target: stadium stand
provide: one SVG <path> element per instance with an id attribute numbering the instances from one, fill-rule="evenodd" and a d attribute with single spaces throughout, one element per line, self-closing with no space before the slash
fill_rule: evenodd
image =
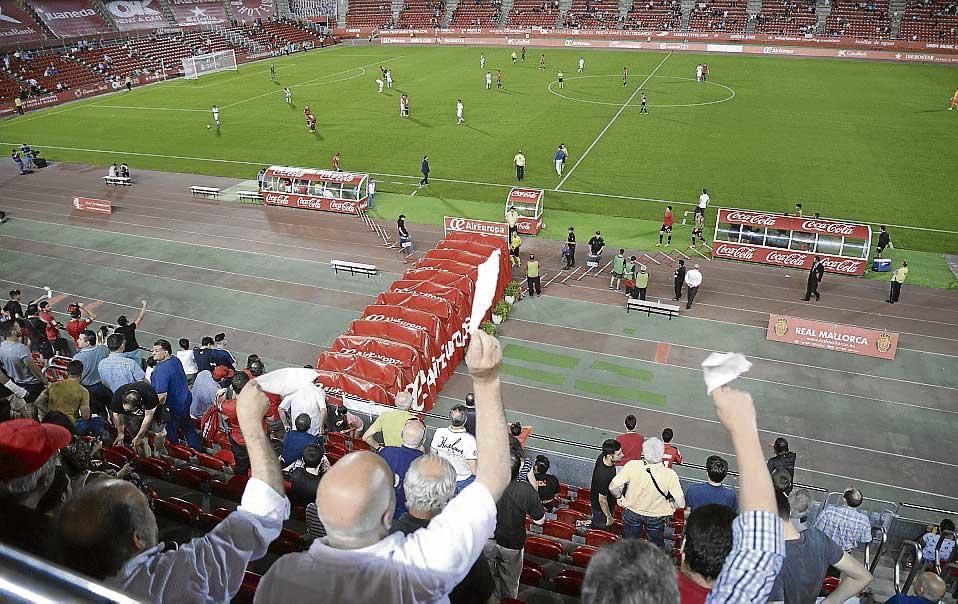
<path id="1" fill-rule="evenodd" d="M 618 0 L 573 0 L 571 5 L 563 20 L 563 27 L 581 29 L 595 29 L 600 30 L 615 29 L 620 20 Z"/>
<path id="2" fill-rule="evenodd" d="M 440 0 L 406 0 L 404 3 L 397 20 L 397 27 L 401 29 L 412 29 L 434 27 L 439 27 L 445 12 L 445 4 Z"/>
<path id="3" fill-rule="evenodd" d="M 901 40 L 916 41 L 927 41 L 950 44 L 958 43 L 958 2 L 943 0 L 909 0 L 906 5 L 906 9 L 901 21 L 899 36 Z"/>
<path id="4" fill-rule="evenodd" d="M 52 33 L 59 38 L 72 38 L 88 36 L 95 36 L 112 33 L 113 29 L 90 0 L 75 0 L 69 3 L 64 3 L 58 0 L 30 0 L 28 5 Z"/>
<path id="5" fill-rule="evenodd" d="M 55 53 L 50 52 L 34 55 L 30 61 L 20 60 L 11 61 L 11 71 L 17 74 L 22 81 L 36 80 L 44 91 L 51 92 L 56 90 L 59 83 L 63 89 L 72 89 L 103 82 L 103 78 L 84 66 L 69 60 Z"/>
<path id="6" fill-rule="evenodd" d="M 679 0 L 634 0 L 624 22 L 624 29 L 639 30 L 643 29 L 662 30 L 674 30 L 680 26 L 682 16 L 681 9 L 681 4 Z"/>
<path id="7" fill-rule="evenodd" d="M 513 3 L 508 15 L 510 27 L 518 27 L 555 28 L 559 13 L 558 0 L 517 0 Z"/>
<path id="8" fill-rule="evenodd" d="M 761 8 L 755 19 L 755 32 L 771 34 L 802 34 L 814 32 L 817 23 L 816 4 L 815 0 L 763 0 Z"/>
<path id="9" fill-rule="evenodd" d="M 460 2 L 454 12 L 449 26 L 462 28 L 471 27 L 491 28 L 498 26 L 502 18 L 501 9 L 501 0 L 465 0 Z"/>
<path id="10" fill-rule="evenodd" d="M 695 3 L 690 12 L 688 27 L 689 31 L 710 31 L 736 33 L 745 31 L 747 23 L 745 2 L 741 0 L 708 0 Z"/>
<path id="11" fill-rule="evenodd" d="M 865 1 L 841 0 L 833 0 L 831 12 L 826 20 L 825 28 L 827 35 L 845 37 L 865 37 L 883 39 L 890 37 L 891 29 L 887 0 L 869 0 Z"/>
<path id="12" fill-rule="evenodd" d="M 391 2 L 380 0 L 354 0 L 348 3 L 346 18 L 346 27 L 364 27 L 387 28 L 391 25 L 393 20 Z"/>

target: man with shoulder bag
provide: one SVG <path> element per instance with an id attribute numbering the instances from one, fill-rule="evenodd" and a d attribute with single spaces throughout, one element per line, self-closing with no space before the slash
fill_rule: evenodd
<path id="1" fill-rule="evenodd" d="M 619 503 L 623 508 L 622 520 L 624 525 L 623 538 L 638 539 L 644 526 L 648 541 L 664 549 L 664 527 L 667 519 L 672 516 L 676 509 L 684 509 L 685 505 L 684 495 L 677 474 L 662 463 L 664 452 L 664 442 L 658 438 L 649 438 L 643 444 L 642 449 L 644 460 L 634 460 L 627 463 L 609 485 L 610 493 L 619 498 Z"/>

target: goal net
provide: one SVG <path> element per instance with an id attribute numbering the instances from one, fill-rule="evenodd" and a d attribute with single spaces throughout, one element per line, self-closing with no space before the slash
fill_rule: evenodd
<path id="1" fill-rule="evenodd" d="M 181 59 L 183 67 L 184 75 L 186 79 L 197 79 L 201 76 L 227 70 L 237 70 L 237 64 L 234 50 L 225 50 L 208 54 L 198 55 Z"/>

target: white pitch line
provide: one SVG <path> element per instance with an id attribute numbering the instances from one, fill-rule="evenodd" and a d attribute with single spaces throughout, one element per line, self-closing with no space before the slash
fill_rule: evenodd
<path id="1" fill-rule="evenodd" d="M 641 92 L 644 86 L 670 57 L 672 53 L 670 51 L 636 89 L 619 109 L 590 145 L 586 149 L 572 167 L 560 181 L 554 190 L 560 192 L 562 186 L 594 147 L 630 104 L 637 94 Z"/>
<path id="2" fill-rule="evenodd" d="M 107 105 L 101 104 L 96 104 L 89 107 L 122 109 L 139 110 L 165 111 L 188 112 L 206 112 L 210 109 L 197 109 L 175 108 L 140 106 Z"/>
<path id="3" fill-rule="evenodd" d="M 272 165 L 273 160 L 248 161 L 138 152 L 102 149 L 77 148 L 42 144 L 37 143 L 33 146 L 51 149 L 103 154 L 159 158 L 255 166 Z M 635 201 L 652 202 L 660 204 L 694 206 L 696 202 L 679 201 L 664 199 L 583 191 L 553 189 L 558 193 Z M 883 225 L 894 228 L 958 235 L 958 230 L 939 229 L 861 220 L 857 221 L 853 218 L 842 218 L 847 222 L 858 222 L 874 226 Z M 499 183 L 443 178 L 436 177 L 433 181 L 440 182 L 511 189 L 516 185 Z M 367 172 L 371 175 L 376 176 L 418 180 L 420 176 Z M 9 120 L 0 124 L 0 128 L 11 123 L 24 123 L 24 121 Z M 0 145 L 19 145 L 21 142 L 0 141 Z M 72 108 L 85 107 L 89 105 L 77 105 Z M 771 201 L 767 203 L 774 204 L 778 202 Z"/>

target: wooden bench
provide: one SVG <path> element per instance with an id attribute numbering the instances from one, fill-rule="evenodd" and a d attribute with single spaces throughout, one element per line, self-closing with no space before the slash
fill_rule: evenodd
<path id="1" fill-rule="evenodd" d="M 218 188 L 213 187 L 195 186 L 191 186 L 191 192 L 193 196 L 200 195 L 206 197 L 219 197 L 221 190 Z"/>
<path id="2" fill-rule="evenodd" d="M 256 191 L 240 191 L 237 193 L 239 201 L 262 201 L 262 197 L 260 193 Z"/>
<path id="3" fill-rule="evenodd" d="M 358 263 L 339 260 L 331 260 L 331 265 L 336 273 L 340 270 L 346 271 L 353 275 L 358 274 L 364 274 L 368 277 L 377 273 L 378 271 L 377 267 L 374 265 Z"/>
<path id="4" fill-rule="evenodd" d="M 629 298 L 626 305 L 627 313 L 633 310 L 642 311 L 646 311 L 650 317 L 652 313 L 666 315 L 670 318 L 679 315 L 680 305 L 668 304 L 654 301 Z"/>
<path id="5" fill-rule="evenodd" d="M 104 176 L 103 179 L 106 185 L 123 186 L 130 186 L 132 182 L 130 177 L 110 176 Z"/>

